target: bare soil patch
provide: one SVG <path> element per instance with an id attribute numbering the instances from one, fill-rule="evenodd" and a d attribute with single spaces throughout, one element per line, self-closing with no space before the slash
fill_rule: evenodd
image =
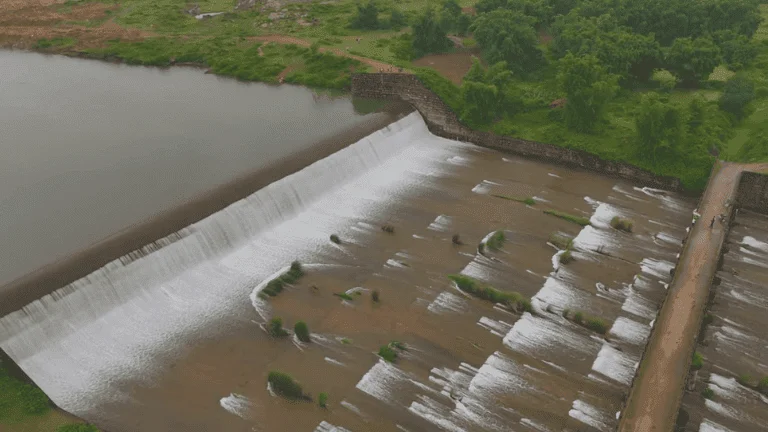
<path id="1" fill-rule="evenodd" d="M 476 55 L 472 52 L 456 52 L 458 53 L 439 54 L 426 56 L 419 59 L 414 62 L 415 65 L 421 67 L 429 67 L 434 69 L 455 83 L 460 84 L 464 76 L 469 70 L 472 65 L 473 59 Z"/>

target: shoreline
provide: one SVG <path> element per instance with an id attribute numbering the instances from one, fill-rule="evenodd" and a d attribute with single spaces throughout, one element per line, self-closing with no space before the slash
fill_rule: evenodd
<path id="1" fill-rule="evenodd" d="M 394 122 L 411 111 L 410 107 L 398 103 L 390 104 L 379 113 L 351 128 L 320 140 L 309 148 L 289 156 L 271 166 L 234 179 L 206 191 L 177 207 L 160 212 L 151 217 L 127 227 L 83 249 L 0 286 L 0 317 L 20 309 L 37 299 L 53 292 L 89 274 L 108 263 L 172 234 L 218 211 L 279 179 L 298 171 Z"/>

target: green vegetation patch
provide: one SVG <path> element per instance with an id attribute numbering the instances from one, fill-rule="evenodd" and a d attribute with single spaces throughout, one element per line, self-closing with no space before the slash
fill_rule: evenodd
<path id="1" fill-rule="evenodd" d="M 59 38 L 43 39 L 39 39 L 36 43 L 34 47 L 36 49 L 45 50 L 49 50 L 65 48 L 74 46 L 77 42 L 76 39 L 65 37 L 61 37 Z"/>
<path id="2" fill-rule="evenodd" d="M 343 293 L 334 293 L 333 295 L 338 297 L 344 300 L 350 301 L 354 301 L 354 297 L 350 295 L 345 292 L 341 292 Z"/>
<path id="3" fill-rule="evenodd" d="M 275 393 L 286 398 L 296 400 L 311 400 L 310 396 L 304 394 L 302 386 L 289 375 L 285 373 L 277 371 L 270 371 L 268 377 L 268 382 Z"/>
<path id="4" fill-rule="evenodd" d="M 12 376 L 0 359 L 0 422 L 7 423 L 13 423 L 22 421 L 26 418 L 32 416 L 39 416 L 48 412 L 52 406 L 50 401 L 43 391 L 34 385 L 22 381 Z"/>
<path id="5" fill-rule="evenodd" d="M 303 342 L 307 343 L 311 342 L 311 339 L 309 329 L 306 323 L 302 321 L 297 321 L 294 326 L 294 332 L 298 339 Z"/>
<path id="6" fill-rule="evenodd" d="M 68 424 L 70 425 L 65 425 L 58 428 L 55 432 L 100 432 L 95 426 L 88 424 Z"/>
<path id="7" fill-rule="evenodd" d="M 548 242 L 553 245 L 559 249 L 563 250 L 570 249 L 572 245 L 573 239 L 566 235 L 559 233 L 554 233 L 550 235 Z"/>
<path id="8" fill-rule="evenodd" d="M 589 218 L 578 216 L 573 215 L 568 213 L 554 210 L 544 210 L 544 213 L 553 216 L 557 217 L 584 227 L 590 224 Z"/>
<path id="9" fill-rule="evenodd" d="M 267 326 L 267 330 L 270 336 L 277 338 L 288 336 L 289 333 L 283 328 L 283 322 L 280 317 L 276 317 L 271 319 Z"/>
<path id="10" fill-rule="evenodd" d="M 321 392 L 318 396 L 318 405 L 322 408 L 327 408 L 328 394 L 324 392 Z"/>
<path id="11" fill-rule="evenodd" d="M 521 198 L 513 197 L 502 195 L 498 195 L 492 194 L 491 196 L 498 198 L 524 203 L 528 205 L 535 205 L 536 201 L 532 198 L 531 197 L 525 198 Z"/>
<path id="12" fill-rule="evenodd" d="M 265 288 L 260 293 L 260 298 L 265 298 L 265 296 L 274 297 L 281 293 L 286 285 L 296 284 L 304 275 L 304 272 L 302 266 L 298 261 L 294 261 L 287 272 L 276 278 L 268 282 Z"/>
<path id="13" fill-rule="evenodd" d="M 601 318 L 590 316 L 580 311 L 575 312 L 572 317 L 570 315 L 570 311 L 566 309 L 563 313 L 563 317 L 567 319 L 571 319 L 573 322 L 590 330 L 603 335 L 607 333 L 610 327 L 609 323 Z"/>
<path id="14" fill-rule="evenodd" d="M 702 396 L 706 399 L 712 399 L 714 396 L 714 392 L 711 388 L 707 388 L 702 391 Z"/>
<path id="15" fill-rule="evenodd" d="M 516 292 L 508 292 L 500 291 L 490 286 L 484 284 L 472 278 L 462 275 L 449 275 L 448 278 L 454 282 L 462 291 L 484 300 L 487 300 L 493 303 L 498 303 L 513 307 L 519 311 L 523 311 L 532 312 L 532 307 L 529 299 L 524 298 L 522 295 Z"/>
<path id="16" fill-rule="evenodd" d="M 692 358 L 691 369 L 695 371 L 700 370 L 703 366 L 704 365 L 704 361 L 703 357 L 700 353 L 696 352 L 695 352 Z"/>
<path id="17" fill-rule="evenodd" d="M 406 351 L 407 347 L 404 343 L 396 341 L 391 341 L 389 344 L 381 346 L 379 350 L 378 355 L 383 359 L 388 362 L 393 363 L 398 359 L 399 355 L 398 351 Z"/>
<path id="18" fill-rule="evenodd" d="M 633 221 L 628 219 L 619 217 L 620 216 L 616 216 L 612 218 L 610 223 L 613 228 L 624 232 L 631 233 L 633 229 Z"/>
<path id="19" fill-rule="evenodd" d="M 493 233 L 488 239 L 485 243 L 488 248 L 495 251 L 501 249 L 506 239 L 503 230 L 498 230 Z"/>

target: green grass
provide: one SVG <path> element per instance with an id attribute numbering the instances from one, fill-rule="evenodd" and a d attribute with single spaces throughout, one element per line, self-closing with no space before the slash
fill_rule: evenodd
<path id="1" fill-rule="evenodd" d="M 11 375 L 0 359 L 0 425 L 20 422 L 30 417 L 35 417 L 44 415 L 50 411 L 52 407 L 51 403 L 45 393 L 37 387 L 33 385 L 22 381 Z"/>
<path id="2" fill-rule="evenodd" d="M 572 255 L 572 249 L 568 248 L 559 256 L 559 260 L 560 264 L 566 265 L 574 261 L 575 260 Z"/>
<path id="3" fill-rule="evenodd" d="M 397 360 L 398 356 L 397 352 L 389 345 L 384 345 L 380 347 L 378 354 L 381 358 L 390 363 L 394 363 Z"/>
<path id="4" fill-rule="evenodd" d="M 334 293 L 333 295 L 338 297 L 344 300 L 351 301 L 355 300 L 353 299 L 355 298 L 345 292 L 341 292 L 343 293 Z"/>
<path id="5" fill-rule="evenodd" d="M 42 50 L 67 48 L 75 45 L 77 41 L 72 38 L 62 37 L 64 38 L 40 39 L 36 42 L 34 48 L 37 49 Z"/>
<path id="6" fill-rule="evenodd" d="M 697 352 L 695 352 L 692 358 L 691 369 L 695 371 L 698 370 L 702 368 L 704 363 L 704 360 L 701 354 Z"/>
<path id="7" fill-rule="evenodd" d="M 578 310 L 570 319 L 575 323 L 597 333 L 605 335 L 611 326 L 606 321 L 601 318 L 590 316 Z M 569 319 L 569 311 L 565 310 L 562 315 L 567 319 Z"/>
<path id="8" fill-rule="evenodd" d="M 714 392 L 711 388 L 707 388 L 702 391 L 702 396 L 706 399 L 712 399 L 714 396 Z"/>
<path id="9" fill-rule="evenodd" d="M 513 197 L 502 195 L 498 195 L 492 194 L 491 196 L 498 198 L 519 202 L 529 205 L 535 205 L 536 201 L 532 198 L 531 197 L 525 198 L 521 198 Z"/>
<path id="10" fill-rule="evenodd" d="M 318 405 L 322 408 L 327 408 L 328 394 L 324 392 L 321 392 L 318 396 Z"/>
<path id="11" fill-rule="evenodd" d="M 585 226 L 590 225 L 589 218 L 574 215 L 567 213 L 554 210 L 544 210 L 545 214 L 557 217 L 576 224 L 581 226 Z"/>
<path id="12" fill-rule="evenodd" d="M 499 250 L 503 245 L 505 241 L 505 235 L 503 231 L 499 230 L 493 233 L 488 239 L 485 243 L 488 248 L 495 251 Z"/>
<path id="13" fill-rule="evenodd" d="M 352 344 L 352 341 L 348 338 L 343 338 L 339 341 L 341 341 L 341 343 L 347 345 Z"/>
<path id="14" fill-rule="evenodd" d="M 490 286 L 484 284 L 472 278 L 462 275 L 449 275 L 448 278 L 454 282 L 461 290 L 480 299 L 487 300 L 493 303 L 501 303 L 519 310 L 531 312 L 532 308 L 530 301 L 517 292 L 506 292 L 498 290 Z"/>
<path id="15" fill-rule="evenodd" d="M 617 216 L 612 218 L 610 223 L 613 228 L 624 232 L 631 233 L 633 229 L 633 223 L 631 220 Z"/>
<path id="16" fill-rule="evenodd" d="M 64 425 L 58 428 L 55 432 L 100 432 L 95 426 L 87 424 L 70 424 L 68 425 Z"/>

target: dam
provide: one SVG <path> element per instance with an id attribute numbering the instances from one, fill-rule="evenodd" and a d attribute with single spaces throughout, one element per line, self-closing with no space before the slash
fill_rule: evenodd
<path id="1" fill-rule="evenodd" d="M 415 111 L 328 153 L 209 215 L 59 287 L 0 318 L 0 347 L 63 409 L 111 432 L 200 430 L 255 431 L 613 431 L 669 283 L 696 201 L 677 193 L 576 169 L 522 159 L 513 155 L 432 134 L 421 115 Z M 282 399 L 266 381 L 271 371 L 287 372 L 316 402 L 321 392 L 328 395 L 327 407 Z M 298 320 L 308 323 L 312 342 L 270 336 L 268 322 L 278 316 L 290 331 Z M 472 297 L 466 282 L 519 294 L 518 306 Z M 285 273 L 296 260 L 304 273 L 275 296 L 265 295 L 271 281 Z M 376 354 L 384 347 L 396 347 L 397 358 L 391 362 Z M 629 230 L 614 229 L 614 218 L 633 222 Z"/>

